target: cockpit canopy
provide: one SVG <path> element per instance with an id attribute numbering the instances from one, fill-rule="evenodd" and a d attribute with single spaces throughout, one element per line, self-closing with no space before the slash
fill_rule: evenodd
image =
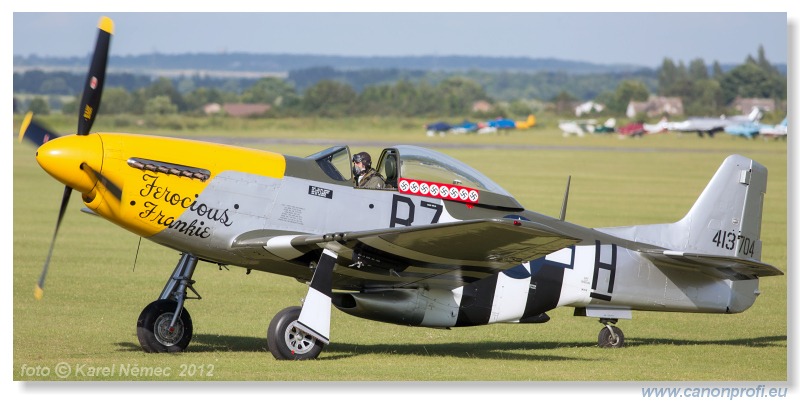
<path id="1" fill-rule="evenodd" d="M 377 163 L 372 166 L 385 178 L 387 188 L 381 190 L 397 190 L 408 193 L 406 187 L 408 183 L 431 185 L 433 184 L 450 185 L 460 190 L 465 190 L 479 196 L 472 200 L 462 198 L 462 201 L 483 205 L 515 209 L 523 209 L 510 193 L 486 176 L 473 168 L 447 155 L 422 147 L 407 145 L 400 145 L 384 149 Z M 345 146 L 337 146 L 316 153 L 306 158 L 316 160 L 321 169 L 331 178 L 337 181 L 345 181 L 352 180 L 350 150 Z M 460 200 L 456 197 L 450 200 Z M 426 192 L 423 196 L 430 195 Z"/>

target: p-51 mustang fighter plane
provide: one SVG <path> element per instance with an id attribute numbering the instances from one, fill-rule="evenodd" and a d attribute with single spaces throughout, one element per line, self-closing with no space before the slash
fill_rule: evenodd
<path id="1" fill-rule="evenodd" d="M 565 222 L 563 214 L 555 219 L 524 209 L 509 193 L 481 173 L 446 155 L 412 145 L 385 148 L 375 165 L 388 184 L 385 189 L 361 189 L 353 187 L 350 149 L 335 146 L 304 158 L 211 143 L 141 135 L 90 132 L 99 107 L 112 22 L 104 17 L 82 100 L 77 134 L 59 137 L 28 117 L 20 133 L 40 145 L 35 157 L 43 169 L 66 186 L 56 227 L 56 234 L 72 190 L 80 191 L 84 203 L 93 213 L 154 242 L 183 253 L 157 299 L 143 309 L 137 322 L 137 336 L 146 352 L 178 352 L 186 349 L 192 338 L 192 320 L 184 304 L 194 290 L 193 272 L 199 260 L 292 277 L 309 284 L 303 305 L 281 310 L 269 324 L 267 339 L 270 351 L 278 359 L 315 359 L 330 340 L 331 305 L 350 315 L 397 324 L 443 328 L 510 322 L 533 324 L 549 321 L 547 312 L 561 306 L 574 307 L 576 314 L 600 319 L 602 326 L 598 339 L 600 347 L 622 347 L 625 335 L 614 324 L 636 310 L 735 314 L 751 307 L 759 293 L 759 277 L 783 274 L 777 268 L 761 262 L 760 223 L 768 170 L 742 155 L 726 159 L 688 214 L 677 223 L 592 229 Z M 50 254 L 36 289 L 41 298 Z"/>

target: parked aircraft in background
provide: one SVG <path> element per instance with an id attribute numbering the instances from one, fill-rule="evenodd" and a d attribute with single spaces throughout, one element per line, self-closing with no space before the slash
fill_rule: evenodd
<path id="1" fill-rule="evenodd" d="M 735 136 L 744 137 L 748 139 L 752 139 L 759 135 L 761 129 L 766 126 L 756 122 L 743 122 L 737 124 L 729 125 L 724 127 L 724 131 L 729 134 Z"/>
<path id="2" fill-rule="evenodd" d="M 447 134 L 461 134 L 476 133 L 480 134 L 495 133 L 499 131 L 517 130 L 528 129 L 536 125 L 535 115 L 529 115 L 527 119 L 523 121 L 516 121 L 512 119 L 504 118 L 499 118 L 483 122 L 473 122 L 466 120 L 459 124 L 452 124 L 442 121 L 431 123 L 425 126 L 427 136 L 443 136 Z"/>
<path id="3" fill-rule="evenodd" d="M 643 128 L 645 132 L 649 134 L 665 132 L 668 131 L 668 127 L 669 123 L 666 117 L 665 117 L 655 124 L 651 124 L 643 123 Z"/>
<path id="4" fill-rule="evenodd" d="M 452 126 L 450 130 L 452 133 L 459 134 L 463 134 L 476 132 L 479 128 L 477 123 L 465 120 L 463 122 L 457 125 Z"/>
<path id="5" fill-rule="evenodd" d="M 709 117 L 692 117 L 684 121 L 678 122 L 669 122 L 667 126 L 668 130 L 682 132 L 695 132 L 702 138 L 705 134 L 712 138 L 716 132 L 723 131 L 726 126 L 751 122 L 756 124 L 764 114 L 758 108 L 754 108 L 749 115 L 738 115 L 729 117 L 721 116 L 717 118 Z"/>
<path id="6" fill-rule="evenodd" d="M 559 129 L 561 130 L 564 137 L 567 137 L 571 135 L 575 135 L 579 137 L 583 137 L 588 133 L 593 133 L 597 122 L 595 119 L 590 119 L 586 120 L 580 120 L 560 121 L 558 125 Z"/>
<path id="7" fill-rule="evenodd" d="M 620 138 L 631 137 L 640 137 L 644 135 L 646 131 L 642 122 L 631 122 L 620 127 L 617 131 Z"/>
<path id="8" fill-rule="evenodd" d="M 773 139 L 771 138 L 780 139 L 786 139 L 788 132 L 788 116 L 782 122 L 774 126 L 765 126 L 760 129 L 759 134 L 765 139 Z"/>
<path id="9" fill-rule="evenodd" d="M 536 125 L 536 121 L 535 116 L 531 114 L 532 115 L 529 115 L 527 119 L 523 121 L 515 121 L 515 128 L 518 129 L 527 129 L 531 128 Z"/>
<path id="10" fill-rule="evenodd" d="M 567 137 L 571 135 L 575 135 L 579 137 L 582 137 L 587 134 L 598 133 L 610 133 L 615 131 L 616 119 L 612 118 L 608 118 L 604 124 L 599 125 L 596 119 L 560 121 L 558 126 L 561 130 L 564 137 Z"/>
<path id="11" fill-rule="evenodd" d="M 433 136 L 438 135 L 443 136 L 447 133 L 452 129 L 451 125 L 445 122 L 437 122 L 429 124 L 425 125 L 426 132 L 428 136 Z"/>

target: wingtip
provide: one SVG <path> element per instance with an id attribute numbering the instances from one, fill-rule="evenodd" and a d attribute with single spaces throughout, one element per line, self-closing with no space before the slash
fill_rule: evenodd
<path id="1" fill-rule="evenodd" d="M 114 29 L 114 25 L 113 20 L 108 17 L 104 16 L 100 19 L 98 26 L 98 28 L 110 34 L 113 34 Z"/>

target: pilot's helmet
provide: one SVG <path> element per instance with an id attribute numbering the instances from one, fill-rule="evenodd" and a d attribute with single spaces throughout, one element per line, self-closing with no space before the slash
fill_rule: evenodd
<path id="1" fill-rule="evenodd" d="M 366 152 L 362 152 L 355 154 L 353 157 L 353 162 L 357 163 L 360 162 L 364 164 L 365 168 L 365 169 L 369 169 L 371 166 L 371 159 L 370 155 Z"/>

